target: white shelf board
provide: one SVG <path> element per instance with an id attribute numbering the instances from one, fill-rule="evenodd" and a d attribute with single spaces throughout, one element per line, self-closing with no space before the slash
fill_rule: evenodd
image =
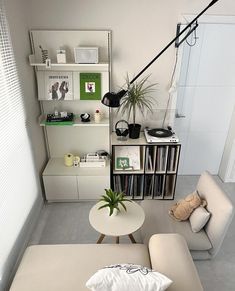
<path id="1" fill-rule="evenodd" d="M 132 175 L 139 174 L 144 174 L 144 170 L 143 169 L 141 170 L 115 170 L 114 169 L 113 174 L 134 174 Z"/>
<path id="2" fill-rule="evenodd" d="M 95 168 L 87 168 L 73 167 L 68 167 L 64 165 L 64 159 L 62 158 L 51 158 L 48 162 L 46 167 L 42 174 L 45 176 L 109 176 L 110 174 L 110 164 L 108 160 L 106 166 L 107 167 Z"/>
<path id="3" fill-rule="evenodd" d="M 30 55 L 29 58 L 29 62 L 31 66 L 39 67 L 44 68 L 49 70 L 53 68 L 54 67 L 75 67 L 79 70 L 84 70 L 91 69 L 91 70 L 95 69 L 101 71 L 108 71 L 109 69 L 109 64 L 107 63 L 88 64 L 69 63 L 52 63 L 50 64 L 50 68 L 47 68 L 45 63 L 42 63 L 35 60 L 35 56 L 34 55 Z"/>
<path id="4" fill-rule="evenodd" d="M 126 146 L 131 145 L 147 145 L 146 139 L 143 132 L 140 132 L 140 137 L 137 139 L 132 139 L 128 138 L 126 141 L 122 141 L 118 140 L 118 138 L 115 132 L 113 132 L 111 137 L 111 141 L 112 145 L 118 145 L 116 146 L 121 145 L 119 146 L 128 145 Z"/>
<path id="5" fill-rule="evenodd" d="M 70 125 L 66 124 L 62 125 L 61 124 L 59 125 L 51 124 L 53 125 L 47 124 L 45 124 L 46 118 L 46 116 L 45 115 L 41 115 L 40 117 L 39 115 L 39 122 L 40 126 L 54 126 L 58 127 L 63 126 L 71 126 L 88 127 L 90 126 L 95 127 L 108 127 L 109 125 L 109 119 L 107 118 L 102 119 L 99 123 L 96 123 L 92 118 L 90 122 L 81 122 L 80 118 L 79 117 L 75 117 L 74 123 Z"/>

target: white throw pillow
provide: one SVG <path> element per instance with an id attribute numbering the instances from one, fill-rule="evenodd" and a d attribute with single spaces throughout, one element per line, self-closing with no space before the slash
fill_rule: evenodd
<path id="1" fill-rule="evenodd" d="M 157 291 L 163 291 L 167 289 L 171 285 L 172 281 L 168 278 L 162 274 L 147 268 L 139 265 L 127 264 L 118 264 L 116 265 L 111 265 L 100 270 L 95 273 L 86 283 L 86 287 L 94 291 Z"/>
<path id="2" fill-rule="evenodd" d="M 196 208 L 193 212 L 189 218 L 189 219 L 191 226 L 193 232 L 198 232 L 205 226 L 208 221 L 210 217 L 210 213 L 203 207 L 201 206 L 197 208 Z"/>

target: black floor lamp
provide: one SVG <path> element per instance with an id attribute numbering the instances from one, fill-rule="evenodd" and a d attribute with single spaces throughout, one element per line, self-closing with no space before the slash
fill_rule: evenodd
<path id="1" fill-rule="evenodd" d="M 130 81 L 130 84 L 134 83 L 153 63 L 174 43 L 176 43 L 177 48 L 198 26 L 197 19 L 208 10 L 211 6 L 215 4 L 219 0 L 212 0 L 209 5 L 191 21 L 181 32 L 178 29 L 177 32 L 176 37 L 169 42 L 166 47 L 159 52 L 139 73 Z M 124 97 L 127 92 L 127 90 L 123 89 L 116 93 L 114 92 L 107 92 L 103 97 L 101 101 L 105 106 L 112 107 L 119 107 L 121 98 Z M 179 37 L 184 33 L 186 32 L 189 27 L 190 29 L 189 31 L 181 41 L 179 41 Z"/>

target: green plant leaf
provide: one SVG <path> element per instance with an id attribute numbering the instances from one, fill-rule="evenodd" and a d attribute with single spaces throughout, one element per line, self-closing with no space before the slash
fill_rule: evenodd
<path id="1" fill-rule="evenodd" d="M 101 206 L 97 209 L 99 210 L 106 207 L 109 207 L 109 204 L 105 204 Z"/>
<path id="2" fill-rule="evenodd" d="M 120 202 L 120 203 L 124 209 L 126 212 L 127 210 L 125 204 L 121 201 Z"/>
<path id="3" fill-rule="evenodd" d="M 127 114 L 128 121 L 130 119 L 131 113 L 132 115 L 134 125 L 135 123 L 135 118 L 137 109 L 144 116 L 145 111 L 149 111 L 152 112 L 153 100 L 152 96 L 151 98 L 151 93 L 155 92 L 156 83 L 152 84 L 148 84 L 148 78 L 151 76 L 149 75 L 143 78 L 138 82 L 137 81 L 132 84 L 130 84 L 129 77 L 127 74 L 126 80 L 126 84 L 128 89 L 128 93 L 122 98 L 120 107 L 118 108 L 117 113 L 120 111 L 123 114 Z"/>

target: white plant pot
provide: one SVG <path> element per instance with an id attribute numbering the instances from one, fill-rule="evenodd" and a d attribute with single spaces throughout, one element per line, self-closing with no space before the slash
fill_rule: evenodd
<path id="1" fill-rule="evenodd" d="M 108 216 L 110 217 L 114 217 L 118 215 L 118 211 L 115 207 L 111 216 L 109 214 L 110 214 L 110 210 L 107 206 L 108 211 Z"/>

